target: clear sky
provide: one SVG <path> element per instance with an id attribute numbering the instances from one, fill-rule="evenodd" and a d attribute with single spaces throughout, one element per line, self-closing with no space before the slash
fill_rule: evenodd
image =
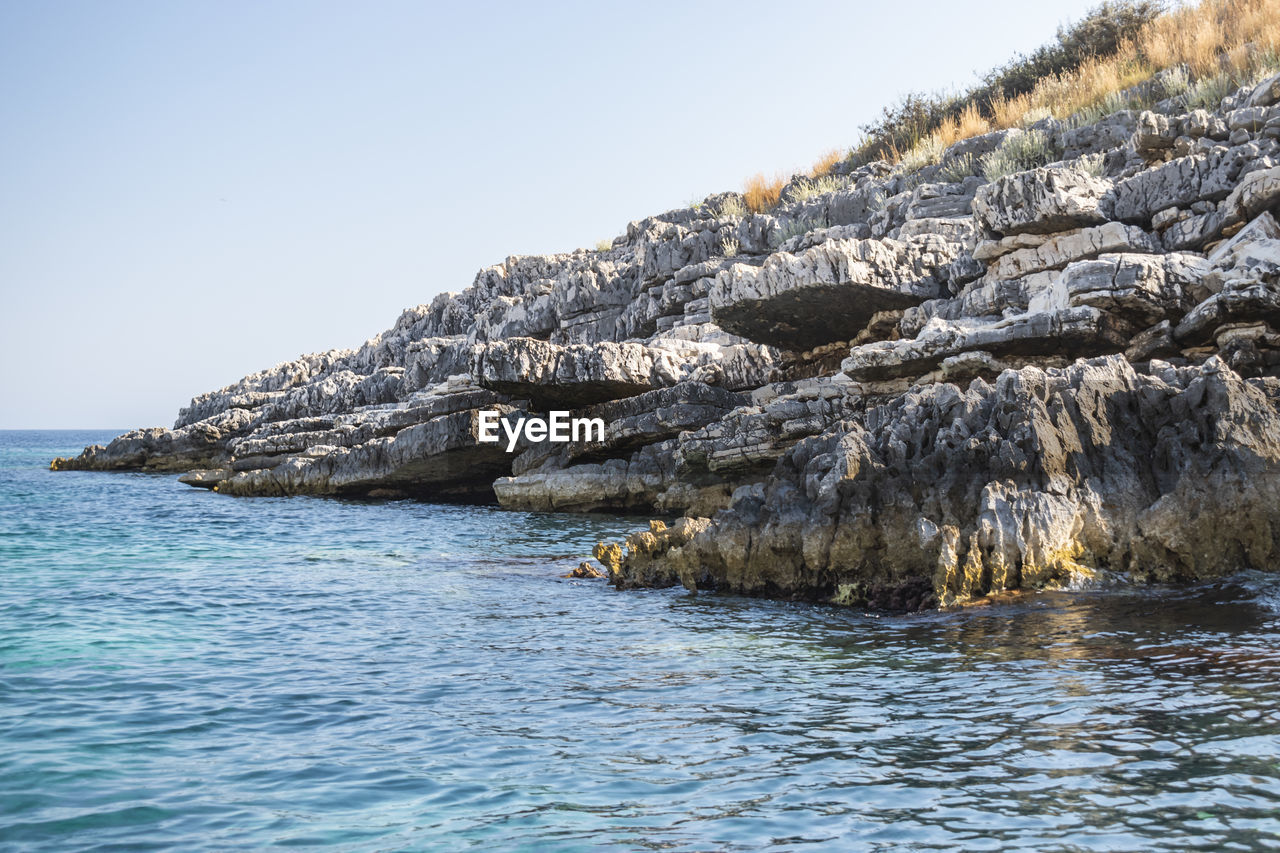
<path id="1" fill-rule="evenodd" d="M 1082 17 L 1094 2 L 908 0 L 892 3 L 813 2 L 479 3 L 186 0 L 0 0 L 0 429 L 167 426 L 190 397 L 302 353 L 357 345 L 391 325 L 401 309 L 468 286 L 478 270 L 512 255 L 570 250 L 621 233 L 627 222 L 741 185 L 751 173 L 800 170 L 829 148 L 848 148 L 864 124 L 904 92 L 967 86 L 981 72 L 1051 39 L 1058 24 Z"/>

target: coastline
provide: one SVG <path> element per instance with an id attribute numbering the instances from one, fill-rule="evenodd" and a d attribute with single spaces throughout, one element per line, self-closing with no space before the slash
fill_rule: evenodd
<path id="1" fill-rule="evenodd" d="M 959 603 L 996 592 L 1077 585 L 1099 573 L 1139 580 L 1203 580 L 1244 568 L 1271 568 L 1280 554 L 1280 223 L 1280 80 L 1279 75 L 1226 95 L 1213 111 L 1185 109 L 1176 94 L 1143 111 L 1122 110 L 1085 125 L 1052 119 L 957 142 L 931 167 L 838 164 L 828 193 L 794 178 L 770 213 L 749 213 L 734 192 L 632 223 L 608 248 L 509 259 L 478 274 L 472 286 L 404 312 L 392 328 L 357 348 L 303 356 L 191 400 L 171 429 L 136 430 L 51 465 L 52 469 L 174 471 L 188 484 L 232 496 L 308 494 L 484 502 L 545 512 L 613 511 L 683 519 L 664 532 L 636 534 L 608 568 L 617 587 L 675 586 L 907 610 Z M 515 424 L 556 411 L 605 424 L 604 441 L 482 441 L 496 418 Z M 1057 161 L 994 178 L 960 168 L 1029 135 L 1045 139 Z"/>

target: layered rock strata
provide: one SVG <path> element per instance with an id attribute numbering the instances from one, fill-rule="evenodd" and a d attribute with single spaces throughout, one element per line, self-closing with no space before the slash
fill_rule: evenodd
<path id="1" fill-rule="evenodd" d="M 826 193 L 797 178 L 771 213 L 739 215 L 741 200 L 731 193 L 631 223 L 608 249 L 514 258 L 480 272 L 471 286 L 404 312 L 392 328 L 355 349 L 305 356 L 191 400 L 171 429 L 140 429 L 52 465 L 58 469 L 175 471 L 192 485 L 234 495 L 308 494 L 480 501 L 539 511 L 630 511 L 682 517 L 598 552 L 619 588 L 673 585 L 901 609 L 951 604 L 997 591 L 1074 584 L 1103 573 L 1143 580 L 1194 579 L 1243 568 L 1278 567 L 1280 438 L 1280 77 L 1231 93 L 1214 110 L 1186 110 L 1172 97 L 1146 112 L 1121 111 L 1089 125 L 1046 120 L 1037 125 L 1054 162 L 1010 175 L 978 176 L 971 164 L 1025 132 L 1013 129 L 963 141 L 915 174 L 885 163 L 839 168 Z M 554 410 L 605 422 L 604 440 L 504 444 L 480 442 L 481 412 L 495 411 L 511 424 Z"/>

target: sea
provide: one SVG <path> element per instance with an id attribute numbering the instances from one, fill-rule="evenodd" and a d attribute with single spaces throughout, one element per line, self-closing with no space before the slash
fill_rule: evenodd
<path id="1" fill-rule="evenodd" d="M 49 472 L 49 459 L 110 438 L 116 431 L 0 431 L 0 851 L 317 849 L 338 851 L 465 850 L 807 851 L 812 850 L 1251 850 L 1280 848 L 1280 582 L 1260 572 L 1181 589 L 1124 586 L 1026 596 L 1007 604 L 910 615 L 672 590 L 617 592 L 602 581 L 564 578 L 600 540 L 618 540 L 646 520 L 606 515 L 551 515 L 406 501 L 366 502 L 312 498 L 234 498 L 182 486 L 172 474 Z"/>

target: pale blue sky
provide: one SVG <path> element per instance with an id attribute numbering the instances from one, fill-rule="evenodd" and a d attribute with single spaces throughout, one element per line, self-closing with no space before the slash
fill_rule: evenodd
<path id="1" fill-rule="evenodd" d="M 190 397 L 304 352 L 357 345 L 390 325 L 403 308 L 469 285 L 476 272 L 513 254 L 571 250 L 620 233 L 628 222 L 740 184 L 747 175 L 804 169 L 824 150 L 851 145 L 859 127 L 904 92 L 967 85 L 977 73 L 1051 39 L 1059 22 L 1079 19 L 1094 2 L 952 2 L 658 2 L 625 4 L 258 2 L 0 0 L 0 428 L 167 426 Z"/>

